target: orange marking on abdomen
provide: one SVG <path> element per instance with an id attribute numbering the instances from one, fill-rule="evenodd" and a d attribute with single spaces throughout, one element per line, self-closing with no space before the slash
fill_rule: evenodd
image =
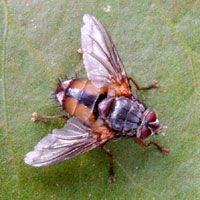
<path id="1" fill-rule="evenodd" d="M 101 94 L 106 93 L 108 91 L 108 87 L 107 86 L 103 86 L 103 85 L 98 87 L 97 88 L 91 80 L 87 80 L 86 84 L 84 88 L 84 90 L 87 94 L 91 95 L 98 96 Z"/>
<path id="2" fill-rule="evenodd" d="M 72 115 L 74 115 L 74 113 L 78 104 L 78 100 L 74 99 L 76 98 L 70 97 L 65 98 L 67 97 L 65 97 L 63 104 L 63 106 L 68 113 Z"/>
<path id="3" fill-rule="evenodd" d="M 87 124 L 90 125 L 95 122 L 97 117 L 98 117 L 97 111 L 95 110 L 99 109 L 95 107 L 96 103 L 97 100 L 100 95 L 103 94 L 107 93 L 107 86 L 103 86 L 103 84 L 99 83 L 99 85 L 95 86 L 92 81 L 88 80 L 85 80 L 75 79 L 71 81 L 69 86 L 65 92 L 65 96 L 63 102 L 63 106 L 66 111 L 72 115 L 79 118 L 81 120 Z M 95 114 L 96 112 L 97 116 Z"/>
<path id="4" fill-rule="evenodd" d="M 78 117 L 80 119 L 84 122 L 89 125 L 90 123 L 94 123 L 95 122 L 95 118 L 91 109 L 90 109 L 86 106 L 82 104 L 78 104 L 76 107 L 76 109 L 74 113 L 74 116 Z"/>
<path id="5" fill-rule="evenodd" d="M 70 86 L 71 88 L 75 88 L 79 90 L 80 92 L 83 91 L 88 80 L 76 79 L 75 79 L 71 81 Z"/>

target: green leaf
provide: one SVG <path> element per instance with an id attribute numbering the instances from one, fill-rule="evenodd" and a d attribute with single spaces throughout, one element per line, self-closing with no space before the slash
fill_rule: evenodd
<path id="1" fill-rule="evenodd" d="M 141 1 L 96 1 L 11 1 L 1 0 L 0 5 L 0 39 L 1 65 L 0 132 L 0 199 L 54 199 L 58 200 L 69 199 L 187 199 L 200 199 L 200 136 L 199 126 L 200 118 L 200 48 L 199 42 L 200 26 L 199 12 L 200 8 L 199 1 L 190 0 L 178 1 L 163 0 Z M 136 144 L 130 139 L 114 140 L 105 145 L 114 155 L 114 168 L 117 180 L 114 184 L 108 184 L 108 176 L 109 160 L 101 151 L 97 149 L 60 164 L 44 168 L 35 168 L 25 165 L 23 160 L 26 153 L 32 150 L 39 140 L 50 132 L 54 128 L 62 127 L 65 122 L 61 120 L 45 122 L 32 123 L 30 120 L 32 112 L 36 111 L 40 114 L 51 115 L 62 113 L 55 102 L 50 100 L 51 94 L 56 86 L 55 80 L 59 77 L 74 76 L 75 72 L 82 77 L 86 77 L 81 56 L 76 52 L 80 45 L 80 29 L 83 23 L 81 18 L 85 12 L 96 16 L 106 25 L 115 43 L 129 75 L 138 81 L 142 85 L 146 85 L 154 79 L 158 80 L 161 88 L 142 92 L 137 92 L 138 98 L 151 108 L 157 111 L 162 122 L 169 127 L 167 131 L 166 137 L 155 137 L 151 139 L 171 149 L 169 156 L 164 156 L 153 147 L 143 148 Z"/>

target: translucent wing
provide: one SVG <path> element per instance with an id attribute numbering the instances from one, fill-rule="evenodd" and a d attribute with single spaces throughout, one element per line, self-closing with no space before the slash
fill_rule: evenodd
<path id="1" fill-rule="evenodd" d="M 54 129 L 51 134 L 49 134 L 45 137 L 37 144 L 32 152 L 28 152 L 24 160 L 26 164 L 33 166 L 38 167 L 46 166 L 58 163 L 94 149 L 96 147 L 105 142 L 106 141 L 98 141 L 96 135 L 89 132 L 91 130 L 86 126 L 77 118 L 74 117 L 67 121 L 69 122 L 61 129 Z"/>
<path id="2" fill-rule="evenodd" d="M 83 17 L 84 25 L 81 30 L 81 35 L 83 55 L 83 60 L 87 73 L 88 79 L 95 81 L 99 81 L 109 83 L 117 82 L 119 83 L 124 82 L 129 85 L 125 69 L 110 36 L 103 24 L 93 16 L 86 14 Z"/>

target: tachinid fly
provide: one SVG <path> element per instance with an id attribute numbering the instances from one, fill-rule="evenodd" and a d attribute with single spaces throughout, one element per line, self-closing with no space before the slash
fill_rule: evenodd
<path id="1" fill-rule="evenodd" d="M 93 16 L 85 14 L 83 18 L 84 24 L 81 30 L 82 49 L 79 50 L 83 57 L 83 61 L 87 74 L 88 79 L 77 79 L 66 80 L 60 83 L 56 90 L 56 95 L 57 99 L 63 108 L 72 116 L 64 127 L 60 129 L 55 129 L 38 143 L 35 147 L 33 151 L 28 153 L 24 159 L 26 164 L 37 167 L 42 167 L 58 163 L 69 159 L 98 147 L 110 157 L 110 171 L 109 182 L 115 181 L 113 166 L 113 159 L 112 154 L 103 148 L 105 143 L 111 139 L 120 136 L 126 136 L 130 137 L 143 146 L 146 147 L 150 145 L 154 145 L 166 155 L 170 151 L 151 141 L 146 144 L 141 140 L 154 135 L 161 134 L 163 129 L 167 127 L 161 125 L 155 112 L 149 109 L 136 98 L 132 93 L 130 83 L 131 82 L 136 86 L 137 90 L 146 90 L 154 87 L 158 87 L 157 82 L 153 81 L 148 87 L 141 88 L 134 79 L 127 77 L 126 71 L 108 32 L 103 24 Z M 46 119 L 55 119 L 62 118 L 67 119 L 67 116 L 40 116 L 35 113 L 33 120 Z"/>

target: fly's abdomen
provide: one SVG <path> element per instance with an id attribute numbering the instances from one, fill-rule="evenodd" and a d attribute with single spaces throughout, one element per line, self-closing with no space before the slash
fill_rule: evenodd
<path id="1" fill-rule="evenodd" d="M 136 103 L 132 100 L 128 98 L 124 97 L 119 97 L 115 98 L 112 98 L 110 102 L 111 102 L 109 105 L 108 101 L 106 104 L 110 106 L 107 110 L 107 112 L 105 116 L 103 117 L 110 128 L 115 130 L 122 134 L 122 135 L 126 135 L 135 134 L 137 129 L 141 122 L 142 114 L 141 110 L 139 108 L 138 104 Z M 103 101 L 102 104 L 99 106 L 103 105 Z"/>
<path id="2" fill-rule="evenodd" d="M 95 121 L 98 116 L 98 109 L 96 109 L 98 101 L 102 95 L 106 97 L 107 91 L 106 87 L 102 87 L 98 88 L 89 80 L 88 80 L 75 79 L 70 81 L 69 86 L 64 90 L 64 94 L 63 98 L 62 103 L 63 108 L 70 114 L 73 116 L 77 117 L 81 120 L 87 124 L 95 122 Z"/>

